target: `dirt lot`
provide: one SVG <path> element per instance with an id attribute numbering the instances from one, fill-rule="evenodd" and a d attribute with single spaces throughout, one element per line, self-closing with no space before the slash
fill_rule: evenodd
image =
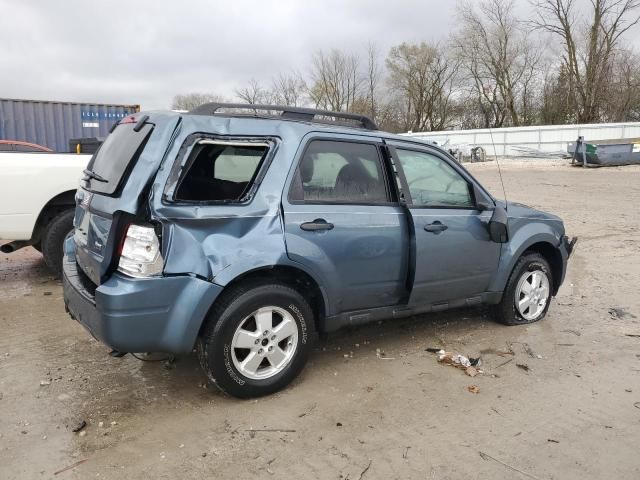
<path id="1" fill-rule="evenodd" d="M 640 479 L 640 293 L 640 167 L 583 170 L 552 163 L 504 163 L 503 170 L 508 197 L 562 215 L 569 233 L 581 237 L 565 282 L 545 321 L 524 328 L 495 325 L 481 310 L 463 310 L 374 325 L 336 334 L 318 345 L 301 377 L 287 391 L 255 401 L 238 401 L 206 388 L 194 356 L 178 359 L 174 366 L 159 362 L 142 362 L 132 357 L 114 358 L 64 313 L 60 283 L 48 277 L 40 256 L 30 248 L 0 259 L 0 475 L 1 479 L 79 478 L 314 478 L 371 479 L 375 478 Z M 442 347 L 472 356 L 482 355 L 484 375 L 472 378 L 457 369 L 439 364 L 426 347 Z M 471 170 L 496 194 L 501 196 L 495 164 L 472 165 Z M 83 419 L 87 424 L 82 434 L 70 431 Z M 481 389 L 477 395 L 466 390 L 473 383 Z M 385 359 L 377 357 L 376 350 L 385 351 Z M 497 354 L 511 348 L 515 355 Z"/>

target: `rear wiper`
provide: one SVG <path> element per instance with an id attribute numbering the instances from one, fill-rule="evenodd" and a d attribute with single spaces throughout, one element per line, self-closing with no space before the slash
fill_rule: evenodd
<path id="1" fill-rule="evenodd" d="M 82 171 L 88 178 L 84 179 L 86 180 L 90 179 L 94 179 L 100 182 L 104 183 L 108 183 L 108 180 L 94 172 L 90 170 L 86 169 Z"/>

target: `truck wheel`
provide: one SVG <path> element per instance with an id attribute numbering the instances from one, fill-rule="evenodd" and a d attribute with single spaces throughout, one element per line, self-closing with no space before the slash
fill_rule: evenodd
<path id="1" fill-rule="evenodd" d="M 51 220 L 46 228 L 41 241 L 41 249 L 45 263 L 56 277 L 60 278 L 62 273 L 63 243 L 67 235 L 73 228 L 74 209 L 69 209 L 60 213 Z"/>
<path id="2" fill-rule="evenodd" d="M 283 284 L 255 284 L 251 286 L 239 286 L 226 293 L 209 314 L 197 342 L 197 352 L 202 367 L 211 382 L 215 383 L 222 391 L 239 398 L 250 398 L 270 394 L 287 386 L 303 369 L 310 349 L 309 326 L 314 324 L 312 311 L 306 300 L 295 290 Z"/>
<path id="3" fill-rule="evenodd" d="M 521 325 L 535 322 L 544 318 L 549 308 L 551 299 L 551 290 L 553 283 L 552 273 L 548 263 L 543 256 L 537 253 L 526 253 L 517 262 L 512 272 L 504 292 L 501 302 L 493 307 L 493 314 L 497 321 L 507 325 Z"/>

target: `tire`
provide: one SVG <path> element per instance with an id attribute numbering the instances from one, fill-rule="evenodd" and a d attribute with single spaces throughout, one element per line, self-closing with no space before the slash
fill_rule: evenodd
<path id="1" fill-rule="evenodd" d="M 549 308 L 552 296 L 553 277 L 549 264 L 543 256 L 537 253 L 525 252 L 516 264 L 509 278 L 500 303 L 492 307 L 493 316 L 498 322 L 508 325 L 522 325 L 536 322 L 544 318 Z M 538 298 L 544 297 L 544 279 L 541 283 L 542 290 L 538 290 L 540 297 L 531 297 L 520 289 L 521 282 L 534 283 L 527 280 L 540 277 L 538 276 L 543 274 L 546 279 L 546 299 L 543 307 Z M 529 304 L 529 308 L 524 308 L 522 313 L 516 304 L 516 293 L 525 306 Z M 532 301 L 527 301 L 530 297 Z M 530 288 L 525 286 L 523 288 Z"/>
<path id="2" fill-rule="evenodd" d="M 63 246 L 64 241 L 69 232 L 73 229 L 74 210 L 70 209 L 62 212 L 57 215 L 51 220 L 47 226 L 41 241 L 41 249 L 45 263 L 54 275 L 59 279 L 62 275 L 62 268 Z"/>
<path id="3" fill-rule="evenodd" d="M 282 389 L 297 377 L 306 363 L 311 346 L 309 329 L 314 322 L 312 309 L 299 292 L 284 284 L 261 284 L 232 287 L 214 307 L 208 315 L 196 345 L 200 363 L 209 380 L 226 393 L 239 398 L 251 398 L 270 394 Z M 295 336 L 285 337 L 286 333 L 282 328 L 286 322 L 287 331 L 295 332 Z M 256 372 L 252 373 L 251 362 L 259 362 Z M 267 325 L 269 333 L 265 336 L 260 325 Z M 273 320 L 272 331 L 268 327 L 268 317 Z M 250 344 L 251 348 L 239 348 L 238 344 Z M 261 311 L 262 319 L 259 326 L 257 316 Z M 281 337 L 273 339 L 279 328 Z M 247 362 L 246 371 L 242 366 L 243 362 Z M 281 360 L 283 353 L 289 359 Z M 280 368 L 275 365 L 280 360 Z"/>

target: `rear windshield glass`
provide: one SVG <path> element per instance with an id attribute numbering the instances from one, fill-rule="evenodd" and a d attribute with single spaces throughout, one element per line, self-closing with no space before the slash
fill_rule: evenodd
<path id="1" fill-rule="evenodd" d="M 150 133 L 153 128 L 152 124 L 145 124 L 139 132 L 134 131 L 135 124 L 120 124 L 106 139 L 89 163 L 87 170 L 95 174 L 95 178 L 88 178 L 92 175 L 85 175 L 87 186 L 90 191 L 111 195 L 115 193 L 129 170 L 133 167 L 134 161 L 139 156 Z"/>
<path id="2" fill-rule="evenodd" d="M 268 151 L 268 146 L 264 144 L 230 144 L 222 142 L 218 143 L 212 142 L 198 144 L 194 149 L 188 169 L 178 188 L 176 195 L 176 200 L 205 202 L 210 201 L 242 201 L 249 191 L 254 178 Z"/>

